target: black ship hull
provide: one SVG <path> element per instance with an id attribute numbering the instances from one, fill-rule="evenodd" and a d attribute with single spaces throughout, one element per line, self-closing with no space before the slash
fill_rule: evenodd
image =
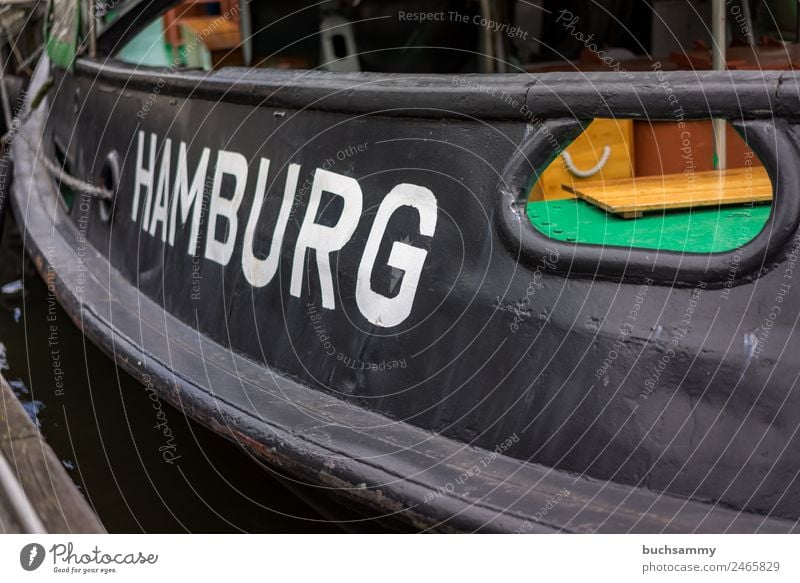
<path id="1" fill-rule="evenodd" d="M 34 140 L 15 142 L 12 201 L 34 263 L 80 328 L 124 368 L 177 407 L 262 458 L 308 480 L 433 529 L 533 532 L 791 531 L 800 512 L 798 493 L 800 399 L 794 390 L 800 363 L 779 356 L 800 348 L 795 326 L 800 310 L 798 294 L 784 293 L 767 342 L 757 336 L 796 256 L 800 210 L 797 143 L 787 74 L 673 75 L 668 78 L 688 117 L 728 116 L 762 158 L 775 184 L 774 210 L 762 234 L 737 252 L 693 255 L 573 244 L 547 239 L 533 228 L 523 211 L 531 178 L 594 117 L 668 117 L 671 105 L 650 74 L 615 84 L 571 75 L 455 77 L 229 71 L 214 74 L 154 72 L 79 58 L 73 73 L 41 64 L 29 96 L 52 74 L 52 88 L 23 128 Z M 71 173 L 114 191 L 113 201 L 63 190 L 41 162 L 43 155 L 61 161 Z M 742 476 L 764 476 L 757 488 Z"/>

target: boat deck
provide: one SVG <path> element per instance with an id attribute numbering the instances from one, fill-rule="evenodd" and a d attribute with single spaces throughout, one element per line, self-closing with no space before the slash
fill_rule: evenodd
<path id="1" fill-rule="evenodd" d="M 605 211 L 597 206 L 580 199 L 563 199 L 527 203 L 527 213 L 535 228 L 552 239 L 587 244 L 626 247 L 634 247 L 690 253 L 717 253 L 739 248 L 753 239 L 763 229 L 770 214 L 771 204 L 746 204 L 655 212 L 631 220 Z"/>

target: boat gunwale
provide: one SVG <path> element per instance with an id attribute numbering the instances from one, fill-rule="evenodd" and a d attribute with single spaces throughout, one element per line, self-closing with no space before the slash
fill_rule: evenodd
<path id="1" fill-rule="evenodd" d="M 800 224 L 800 199 L 788 195 L 800 181 L 794 167 L 778 169 L 777 161 L 785 152 L 796 158 L 799 152 L 789 138 L 793 117 L 800 113 L 793 105 L 792 85 L 800 85 L 800 74 L 780 71 L 667 72 L 609 73 L 547 73 L 535 76 L 506 74 L 451 76 L 223 68 L 212 73 L 135 66 L 118 61 L 78 59 L 75 73 L 93 86 L 115 86 L 117 91 L 137 90 L 153 94 L 236 103 L 258 107 L 412 118 L 456 119 L 467 125 L 495 120 L 528 124 L 524 139 L 504 169 L 496 187 L 495 220 L 504 244 L 525 266 L 534 266 L 553 248 L 574 259 L 566 267 L 558 266 L 555 270 L 574 277 L 595 278 L 636 283 L 646 281 L 677 287 L 692 287 L 700 282 L 711 287 L 727 286 L 730 272 L 735 274 L 733 285 L 742 285 L 760 276 L 789 245 Z M 540 234 L 524 216 L 530 179 L 549 164 L 555 154 L 567 147 L 591 119 L 600 117 L 679 121 L 723 117 L 750 140 L 769 173 L 774 193 L 773 211 L 761 233 L 737 250 L 708 254 L 559 242 Z M 772 136 L 780 142 L 780 152 L 770 152 L 769 143 Z M 500 98 L 494 89 L 502 88 Z"/>
<path id="2" fill-rule="evenodd" d="M 274 404 L 266 411 L 246 411 L 221 397 L 219 384 L 207 388 L 192 379 L 191 373 L 175 364 L 177 345 L 170 342 L 172 336 L 197 337 L 197 331 L 170 315 L 116 272 L 106 257 L 87 243 L 92 251 L 78 255 L 78 230 L 59 203 L 57 187 L 29 145 L 16 141 L 12 204 L 23 228 L 25 245 L 40 274 L 52 282 L 61 305 L 87 336 L 113 358 L 117 364 L 181 410 L 265 460 L 290 468 L 294 473 L 322 483 L 346 488 L 345 493 L 380 508 L 400 511 L 417 525 L 442 529 L 540 532 L 557 531 L 580 532 L 743 531 L 787 532 L 796 527 L 796 521 L 736 511 L 717 505 L 611 482 L 600 481 L 498 454 L 488 471 L 472 477 L 468 494 L 442 492 L 431 500 L 426 499 L 443 485 L 456 483 L 462 472 L 485 457 L 487 452 L 402 422 L 391 424 L 394 438 L 388 441 L 355 428 L 374 426 L 375 420 L 388 418 L 298 383 L 281 372 L 238 355 L 208 339 L 203 339 L 203 350 L 181 363 L 192 370 L 204 370 L 214 352 L 220 360 L 235 358 L 236 365 L 227 375 L 245 381 L 239 371 L 252 369 L 251 378 L 270 378 L 283 390 L 296 392 L 332 415 L 339 414 L 338 434 L 327 425 L 316 429 L 326 435 L 319 437 L 284 421 L 297 413 L 296 401 Z M 123 330 L 124 321 L 113 317 L 114 310 L 126 307 L 128 301 L 140 307 L 138 322 L 165 323 L 167 335 L 153 328 L 149 340 L 160 343 L 160 353 L 135 341 L 143 333 L 134 324 Z M 423 476 L 408 479 L 409 460 L 416 456 L 431 457 L 431 452 L 456 452 L 458 464 L 446 458 Z M 40 138 L 44 129 L 44 107 L 32 114 L 23 130 Z M 573 498 L 541 515 L 556 491 L 568 484 Z M 331 464 L 331 454 L 342 461 Z M 227 387 L 232 395 L 241 388 Z M 402 450 L 403 441 L 414 445 Z M 79 277 L 85 279 L 78 293 Z M 115 283 L 114 293 L 106 282 Z M 99 279 L 108 273 L 108 282 Z"/>
<path id="3" fill-rule="evenodd" d="M 535 125 L 567 119 L 589 121 L 598 118 L 618 118 L 664 121 L 675 120 L 675 102 L 665 98 L 667 86 L 681 105 L 680 119 L 699 120 L 721 117 L 732 121 L 750 119 L 800 118 L 792 93 L 782 89 L 792 83 L 800 87 L 800 74 L 782 71 L 636 72 L 623 75 L 616 73 L 558 73 L 466 74 L 344 73 L 315 70 L 286 70 L 225 67 L 211 72 L 137 65 L 106 57 L 93 59 L 83 57 L 76 60 L 74 73 L 100 84 L 178 97 L 195 98 L 260 107 L 406 117 L 520 121 Z"/>

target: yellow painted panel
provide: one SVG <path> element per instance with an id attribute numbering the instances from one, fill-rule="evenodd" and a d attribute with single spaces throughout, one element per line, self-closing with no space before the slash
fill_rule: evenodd
<path id="1" fill-rule="evenodd" d="M 574 197 L 567 189 L 577 189 L 582 183 L 633 177 L 633 121 L 629 120 L 596 119 L 587 128 L 566 150 L 573 162 L 573 167 L 580 171 L 588 171 L 594 169 L 601 163 L 606 146 L 610 149 L 610 154 L 600 170 L 589 177 L 584 178 L 577 176 L 569 170 L 563 155 L 554 160 L 542 175 L 539 183 L 533 187 L 529 195 L 530 200 L 551 200 Z"/>

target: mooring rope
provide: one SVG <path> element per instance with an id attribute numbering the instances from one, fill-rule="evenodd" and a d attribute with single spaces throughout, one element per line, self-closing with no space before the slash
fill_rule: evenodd
<path id="1" fill-rule="evenodd" d="M 25 132 L 24 126 L 43 100 L 32 100 L 30 108 L 22 118 L 12 114 L 7 88 L 4 68 L 0 66 L 0 96 L 4 118 L 6 123 L 7 131 L 0 139 L 8 148 L 17 136 L 21 137 L 31 150 L 35 152 L 39 149 Z M 113 192 L 107 189 L 80 179 L 71 175 L 64 169 L 64 165 L 58 163 L 46 156 L 43 152 L 39 152 L 39 160 L 52 176 L 73 190 L 107 200 L 113 199 Z"/>
<path id="2" fill-rule="evenodd" d="M 561 153 L 567 170 L 575 176 L 581 178 L 589 178 L 594 176 L 602 170 L 610 158 L 612 152 L 610 146 L 606 145 L 603 149 L 603 153 L 595 166 L 586 170 L 581 170 L 577 168 L 569 152 L 565 151 Z"/>

